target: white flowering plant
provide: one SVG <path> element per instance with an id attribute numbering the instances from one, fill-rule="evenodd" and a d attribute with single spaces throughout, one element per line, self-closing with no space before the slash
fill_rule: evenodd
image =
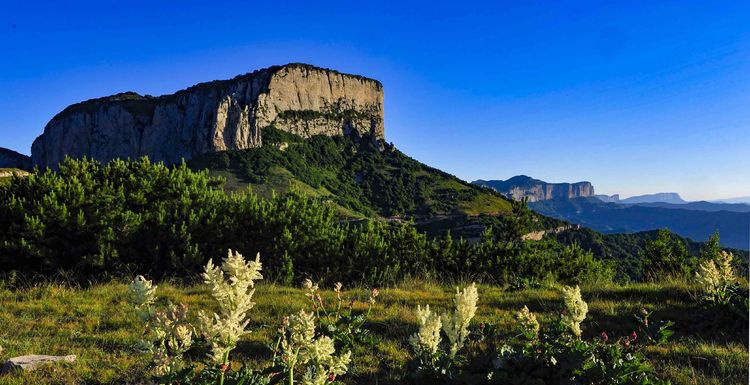
<path id="1" fill-rule="evenodd" d="M 461 354 L 463 350 L 470 341 L 471 332 L 470 324 L 477 311 L 478 293 L 476 285 L 473 283 L 462 290 L 457 288 L 453 299 L 454 311 L 439 315 L 427 305 L 423 308 L 419 305 L 416 310 L 416 316 L 419 322 L 419 328 L 417 332 L 409 337 L 408 342 L 414 354 L 414 359 L 410 365 L 412 375 L 421 381 L 436 380 L 444 381 L 457 378 L 463 375 L 462 367 L 466 360 L 465 354 Z"/>
<path id="2" fill-rule="evenodd" d="M 235 349 L 240 338 L 250 332 L 248 313 L 254 306 L 255 283 L 262 278 L 259 254 L 254 261 L 247 261 L 240 253 L 230 250 L 219 266 L 209 260 L 204 269 L 202 277 L 217 305 L 218 311 L 210 313 L 203 311 L 198 312 L 198 327 L 193 328 L 188 321 L 187 306 L 168 304 L 164 307 L 157 306 L 156 285 L 139 275 L 129 286 L 130 301 L 133 305 L 138 319 L 147 325 L 143 341 L 139 343 L 139 350 L 152 356 L 156 383 L 162 384 L 229 385 L 262 385 L 281 382 L 288 384 L 321 385 L 334 384 L 338 376 L 345 374 L 351 361 L 351 347 L 369 335 L 363 327 L 380 292 L 374 288 L 365 302 L 365 311 L 355 312 L 356 299 L 345 303 L 341 283 L 334 284 L 335 304 L 326 308 L 317 286 L 309 280 L 305 281 L 306 295 L 313 305 L 310 313 L 304 310 L 285 318 L 278 330 L 276 342 L 272 346 L 274 355 L 270 366 L 258 373 L 244 366 L 239 370 L 231 370 L 230 353 Z M 196 329 L 209 351 L 201 368 L 195 365 L 187 366 L 183 358 L 192 346 Z"/>
<path id="3" fill-rule="evenodd" d="M 578 286 L 572 287 L 564 286 L 562 289 L 563 298 L 565 307 L 561 315 L 561 323 L 571 334 L 579 339 L 582 333 L 581 324 L 585 319 L 588 312 L 588 305 L 582 298 L 581 292 Z"/>
<path id="4" fill-rule="evenodd" d="M 309 301 L 311 310 L 315 316 L 319 332 L 330 337 L 334 340 L 337 349 L 350 350 L 356 345 L 368 345 L 373 346 L 376 342 L 374 337 L 364 326 L 367 321 L 379 295 L 379 290 L 373 287 L 366 300 L 359 300 L 353 297 L 345 297 L 342 282 L 335 282 L 332 291 L 335 297 L 329 304 L 324 300 L 318 284 L 313 283 L 309 278 L 303 282 L 303 288 Z M 356 308 L 363 309 L 357 312 Z"/>
<path id="5" fill-rule="evenodd" d="M 297 313 L 284 318 L 278 332 L 278 336 L 273 359 L 275 374 L 271 380 L 272 383 L 282 382 L 289 385 L 300 383 L 304 385 L 323 385 L 335 383 L 337 378 L 347 372 L 351 359 L 351 351 L 347 350 L 343 352 L 337 350 L 331 337 L 316 332 L 316 317 L 314 313 L 309 313 L 302 309 Z"/>
<path id="6" fill-rule="evenodd" d="M 334 383 L 338 377 L 346 373 L 352 355 L 351 351 L 357 345 L 365 343 L 374 345 L 374 338 L 364 327 L 379 294 L 379 289 L 372 289 L 366 301 L 358 301 L 354 298 L 344 298 L 343 283 L 337 282 L 332 289 L 335 299 L 329 303 L 324 300 L 318 284 L 307 278 L 302 285 L 310 304 L 310 311 L 301 310 L 296 314 L 284 318 L 278 330 L 275 343 L 271 347 L 274 353 L 273 362 L 278 373 L 273 381 L 280 381 L 279 377 L 283 377 L 284 382 L 291 385 L 296 381 L 308 385 L 320 385 Z M 354 312 L 357 304 L 365 304 L 365 311 Z"/>
<path id="7" fill-rule="evenodd" d="M 235 348 L 239 338 L 248 333 L 247 327 L 248 323 L 247 313 L 254 305 L 253 299 L 255 280 L 262 279 L 259 256 L 253 261 L 246 261 L 241 254 L 230 250 L 220 267 L 209 261 L 205 267 L 203 275 L 204 281 L 210 287 L 212 296 L 218 305 L 219 311 L 210 315 L 202 311 L 198 314 L 200 335 L 210 348 L 209 361 L 205 365 L 205 369 L 197 371 L 195 366 L 186 366 L 184 357 L 194 344 L 195 328 L 188 322 L 188 310 L 186 305 L 168 303 L 163 306 L 157 306 L 156 285 L 139 275 L 129 286 L 129 300 L 134 307 L 138 319 L 146 325 L 144 335 L 136 348 L 141 352 L 150 355 L 155 376 L 154 381 L 160 384 L 237 384 L 254 385 L 268 383 L 268 377 L 247 369 L 230 372 L 229 354 Z"/>
<path id="8" fill-rule="evenodd" d="M 522 309 L 517 312 L 515 317 L 519 325 L 519 329 L 521 334 L 526 340 L 533 341 L 537 339 L 539 335 L 540 325 L 535 315 L 529 309 L 525 304 Z"/>
<path id="9" fill-rule="evenodd" d="M 653 368 L 648 362 L 642 352 L 642 345 L 656 341 L 665 341 L 671 334 L 669 322 L 660 324 L 656 329 L 654 338 L 642 338 L 636 330 L 620 338 L 610 338 L 608 333 L 602 331 L 598 337 L 588 340 L 582 338 L 581 322 L 585 319 L 588 307 L 581 297 L 579 289 L 565 287 L 563 293 L 564 311 L 556 325 L 543 333 L 535 315 L 525 306 L 516 315 L 521 339 L 517 341 L 509 340 L 497 350 L 497 354 L 486 375 L 486 383 L 498 384 L 559 383 L 561 379 L 566 379 L 566 383 L 614 385 L 637 384 L 667 384 L 656 376 Z M 637 318 L 640 324 L 639 331 L 644 330 L 643 319 L 647 320 L 650 313 L 643 313 Z"/>
<path id="10" fill-rule="evenodd" d="M 219 305 L 219 311 L 211 314 L 201 311 L 198 316 L 201 335 L 209 342 L 211 349 L 210 358 L 217 364 L 226 366 L 229 362 L 229 355 L 241 337 L 249 333 L 247 326 L 249 322 L 247 314 L 255 304 L 253 300 L 255 281 L 263 278 L 260 272 L 262 268 L 259 253 L 254 261 L 246 261 L 240 253 L 229 250 L 228 255 L 223 261 L 221 266 L 216 266 L 209 260 L 202 275 L 206 284 L 210 287 L 212 296 Z"/>
<path id="11" fill-rule="evenodd" d="M 749 306 L 747 285 L 743 283 L 736 273 L 733 264 L 734 257 L 732 253 L 721 250 L 715 258 L 707 259 L 700 262 L 695 277 L 695 282 L 701 291 L 701 297 L 703 301 L 709 305 L 727 309 L 738 316 L 746 322 L 748 318 L 748 310 Z"/>
<path id="12" fill-rule="evenodd" d="M 136 345 L 137 350 L 150 356 L 154 373 L 166 383 L 172 383 L 169 379 L 179 376 L 184 367 L 183 355 L 192 346 L 193 328 L 187 321 L 187 306 L 183 304 L 176 305 L 169 303 L 161 307 L 156 307 L 156 294 L 157 286 L 142 276 L 138 276 L 128 285 L 129 301 L 135 308 L 138 319 L 146 325 L 143 335 Z"/>

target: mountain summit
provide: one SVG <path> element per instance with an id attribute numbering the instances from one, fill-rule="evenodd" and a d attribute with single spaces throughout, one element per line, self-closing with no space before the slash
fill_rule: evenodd
<path id="1" fill-rule="evenodd" d="M 137 158 L 148 155 L 152 160 L 173 163 L 205 153 L 260 147 L 262 128 L 271 126 L 304 137 L 316 135 L 367 134 L 379 139 L 384 139 L 383 112 L 383 88 L 381 82 L 360 76 L 346 74 L 305 64 L 289 64 L 263 69 L 231 79 L 202 83 L 172 94 L 156 97 L 128 92 L 71 105 L 55 116 L 46 126 L 43 134 L 34 141 L 32 148 L 33 165 L 55 167 L 66 155 L 75 158 L 88 157 L 103 161 L 119 158 Z"/>

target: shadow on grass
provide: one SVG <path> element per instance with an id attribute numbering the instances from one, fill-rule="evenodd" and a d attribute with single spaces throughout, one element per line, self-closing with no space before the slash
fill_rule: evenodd
<path id="1" fill-rule="evenodd" d="M 689 303 L 693 301 L 692 294 L 687 288 L 681 287 L 660 287 L 656 288 L 635 286 L 615 289 L 598 289 L 589 290 L 584 293 L 584 297 L 589 298 L 594 301 L 599 300 L 604 300 L 620 302 L 631 302 L 636 301 L 653 303 L 657 303 L 669 301 L 676 301 Z"/>
<path id="2" fill-rule="evenodd" d="M 731 342 L 738 343 L 748 346 L 748 325 L 738 318 L 726 313 L 700 307 L 701 306 L 670 305 L 657 307 L 649 319 L 652 325 L 668 321 L 675 322 L 671 328 L 675 333 L 670 340 L 685 338 L 699 339 L 721 344 L 725 344 Z M 604 331 L 624 336 L 634 330 L 638 330 L 639 325 L 635 317 L 639 307 L 634 307 L 631 314 L 623 313 L 612 315 L 596 310 L 592 310 L 584 323 L 586 330 L 585 335 L 595 336 Z"/>
<path id="3" fill-rule="evenodd" d="M 648 356 L 653 359 L 671 363 L 671 366 L 679 366 L 685 368 L 689 368 L 705 376 L 721 378 L 728 383 L 741 383 L 747 380 L 747 361 L 743 361 L 740 357 L 736 363 L 737 367 L 727 367 L 726 357 L 719 357 L 715 355 L 705 354 L 704 352 L 687 349 L 683 351 L 661 351 L 649 352 Z"/>

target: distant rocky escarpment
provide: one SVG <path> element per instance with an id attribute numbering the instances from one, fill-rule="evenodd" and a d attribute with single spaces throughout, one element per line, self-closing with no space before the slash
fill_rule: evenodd
<path id="1" fill-rule="evenodd" d="M 534 202 L 555 199 L 569 199 L 583 197 L 590 197 L 594 195 L 594 188 L 590 182 L 564 183 L 549 183 L 523 175 L 519 175 L 506 180 L 477 180 L 472 183 L 491 188 L 511 199 L 520 200 L 527 197 L 529 202 Z"/>
<path id="2" fill-rule="evenodd" d="M 652 203 L 684 204 L 688 201 L 683 200 L 678 193 L 670 192 L 660 193 L 641 195 L 629 197 L 629 198 L 621 199 L 616 203 L 629 204 Z"/>
<path id="3" fill-rule="evenodd" d="M 28 156 L 19 153 L 9 149 L 0 147 L 0 168 L 14 168 L 26 170 L 31 170 L 32 166 L 31 158 Z"/>
<path id="4" fill-rule="evenodd" d="M 620 202 L 620 198 L 619 194 L 609 195 L 600 195 L 596 194 L 598 195 L 594 195 L 594 197 L 604 202 L 611 203 L 616 203 Z"/>
<path id="5" fill-rule="evenodd" d="M 261 129 L 270 126 L 305 137 L 316 135 L 369 134 L 380 139 L 384 138 L 383 113 L 383 86 L 376 80 L 303 64 L 289 64 L 260 70 L 230 79 L 199 84 L 173 94 L 154 97 L 128 92 L 71 105 L 54 117 L 46 126 L 43 134 L 34 141 L 32 148 L 33 165 L 54 167 L 67 156 L 75 158 L 88 157 L 103 161 L 119 158 L 137 158 L 148 155 L 152 160 L 173 163 L 204 153 L 252 148 L 262 145 Z"/>

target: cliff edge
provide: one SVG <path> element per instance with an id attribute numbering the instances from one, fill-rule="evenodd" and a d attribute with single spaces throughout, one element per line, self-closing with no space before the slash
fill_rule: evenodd
<path id="1" fill-rule="evenodd" d="M 368 134 L 384 140 L 383 111 L 383 88 L 381 82 L 360 76 L 346 74 L 305 64 L 288 64 L 263 69 L 231 79 L 198 84 L 173 94 L 156 97 L 129 92 L 86 101 L 69 106 L 52 119 L 32 145 L 32 160 L 34 165 L 54 167 L 67 156 L 75 158 L 87 157 L 103 161 L 119 158 L 132 160 L 146 155 L 155 161 L 175 163 L 202 153 L 258 147 L 262 144 L 261 129 L 270 126 L 305 137 L 316 135 L 329 135 Z"/>
<path id="2" fill-rule="evenodd" d="M 523 175 L 519 175 L 506 180 L 478 180 L 471 183 L 491 188 L 511 199 L 520 200 L 527 197 L 529 202 L 533 202 L 556 199 L 569 199 L 583 197 L 590 197 L 594 195 L 594 188 L 590 182 L 564 183 L 550 183 L 539 180 Z"/>

